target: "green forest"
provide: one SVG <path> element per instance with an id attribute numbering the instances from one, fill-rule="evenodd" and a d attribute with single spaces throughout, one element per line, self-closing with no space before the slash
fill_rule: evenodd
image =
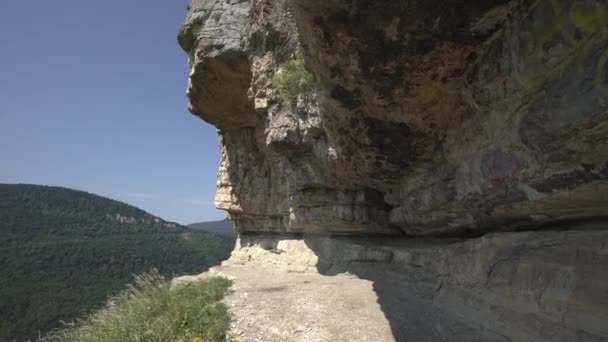
<path id="1" fill-rule="evenodd" d="M 196 223 L 188 224 L 187 227 L 193 229 L 202 230 L 222 235 L 226 235 L 231 237 L 236 238 L 237 233 L 234 226 L 233 222 L 229 220 L 225 219 L 224 220 Z"/>
<path id="2" fill-rule="evenodd" d="M 102 306 L 108 296 L 123 290 L 133 279 L 133 275 L 156 269 L 164 276 L 199 273 L 227 258 L 234 244 L 234 238 L 186 228 L 177 224 L 164 221 L 144 211 L 127 204 L 84 192 L 58 187 L 0 184 L 0 315 L 0 341 L 16 341 L 35 340 L 38 335 L 61 325 L 60 321 L 70 321 Z"/>

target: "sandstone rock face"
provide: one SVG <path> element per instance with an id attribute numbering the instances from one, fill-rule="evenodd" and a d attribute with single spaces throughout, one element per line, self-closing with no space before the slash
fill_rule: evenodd
<path id="1" fill-rule="evenodd" d="M 461 1 L 276 0 L 194 0 L 179 36 L 180 45 L 190 53 L 189 109 L 219 130 L 222 159 L 218 174 L 217 206 L 229 212 L 238 230 L 326 234 L 384 234 L 437 235 L 535 226 L 549 222 L 608 216 L 608 29 L 608 4 L 602 0 L 525 0 Z M 300 51 L 315 84 L 288 100 L 280 96 L 275 80 Z"/>
<path id="2" fill-rule="evenodd" d="M 189 111 L 218 128 L 221 156 L 215 205 L 228 212 L 241 236 L 230 263 L 274 261 L 298 272 L 351 273 L 372 280 L 397 341 L 608 341 L 608 269 L 606 223 L 608 214 L 608 3 L 604 0 L 374 1 L 368 0 L 193 0 L 178 42 L 190 54 Z"/>

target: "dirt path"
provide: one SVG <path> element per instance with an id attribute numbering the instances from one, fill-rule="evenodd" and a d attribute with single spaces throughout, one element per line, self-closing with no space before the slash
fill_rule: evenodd
<path id="1" fill-rule="evenodd" d="M 246 265 L 224 265 L 213 269 L 235 279 L 232 293 L 226 297 L 225 301 L 229 306 L 232 317 L 230 336 L 231 340 L 240 342 L 257 341 L 271 342 L 278 341 L 367 341 L 381 342 L 394 340 L 389 324 L 381 310 L 370 282 L 348 274 L 333 276 L 325 276 L 314 273 L 290 273 L 282 269 L 262 268 Z"/>

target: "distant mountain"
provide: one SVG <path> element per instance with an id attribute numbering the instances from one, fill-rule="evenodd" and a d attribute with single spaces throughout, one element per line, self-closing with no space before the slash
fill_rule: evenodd
<path id="1" fill-rule="evenodd" d="M 228 257 L 234 242 L 233 238 L 191 229 L 161 219 L 133 206 L 85 192 L 56 187 L 16 184 L 0 184 L 0 341 L 22 341 L 35 338 L 39 331 L 44 332 L 57 326 L 60 320 L 69 321 L 101 305 L 109 295 L 122 289 L 133 280 L 132 276 L 156 268 L 165 276 L 198 273 Z"/>
<path id="2" fill-rule="evenodd" d="M 236 237 L 236 231 L 233 222 L 229 220 L 225 219 L 226 220 L 213 221 L 197 223 L 189 224 L 188 227 L 193 229 L 202 230 L 218 234 L 232 237 Z"/>

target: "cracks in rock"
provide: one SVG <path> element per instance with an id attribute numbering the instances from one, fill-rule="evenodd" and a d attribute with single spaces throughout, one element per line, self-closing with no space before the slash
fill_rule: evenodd
<path id="1" fill-rule="evenodd" d="M 562 221 L 535 227 L 535 229 L 505 230 L 484 231 L 480 234 L 462 235 L 453 234 L 453 233 L 438 235 L 425 235 L 421 236 L 413 235 L 406 235 L 378 234 L 371 232 L 367 233 L 345 234 L 329 233 L 325 234 L 313 233 L 291 232 L 259 232 L 247 231 L 240 234 L 247 236 L 272 237 L 282 237 L 286 239 L 329 238 L 340 240 L 369 244 L 379 244 L 389 246 L 398 246 L 402 243 L 411 242 L 418 242 L 423 243 L 417 247 L 434 246 L 432 247 L 447 246 L 472 240 L 479 241 L 487 235 L 494 235 L 520 233 L 524 234 L 526 233 L 542 231 L 562 232 L 575 231 L 597 231 L 608 230 L 608 220 L 603 218 L 600 220 L 590 220 Z M 499 260 L 489 267 L 487 272 L 488 278 L 496 266 L 501 263 L 520 256 L 520 251 L 515 252 L 510 255 Z M 598 241 L 602 249 L 608 248 L 608 237 Z M 422 268 L 423 266 L 411 263 L 407 265 L 418 268 Z"/>
<path id="2" fill-rule="evenodd" d="M 541 309 L 542 311 L 542 306 L 541 304 L 543 295 L 544 295 L 547 290 L 551 285 L 551 282 L 548 282 L 539 292 L 536 298 L 536 305 L 540 311 Z"/>
<path id="3" fill-rule="evenodd" d="M 433 291 L 433 297 L 435 297 L 439 291 L 443 288 L 444 282 L 443 280 L 440 280 L 438 284 L 434 290 Z"/>
<path id="4" fill-rule="evenodd" d="M 487 271 L 486 272 L 486 282 L 485 287 L 490 288 L 490 284 L 493 274 L 495 271 L 496 267 L 504 263 L 506 263 L 518 258 L 519 258 L 521 253 L 520 250 L 517 249 L 505 257 L 502 258 L 496 261 L 489 266 Z"/>
<path id="5" fill-rule="evenodd" d="M 467 240 L 480 238 L 490 234 L 526 232 L 547 231 L 564 232 L 574 230 L 580 230 L 582 225 L 587 230 L 601 230 L 608 229 L 608 217 L 600 216 L 602 217 L 578 219 L 579 218 L 557 220 L 553 221 L 532 223 L 525 225 L 520 223 L 486 226 L 476 229 L 465 227 L 457 230 L 446 232 L 441 232 L 433 234 L 418 235 L 404 234 L 409 238 L 414 239 L 418 238 L 441 239 L 450 239 Z M 604 224 L 604 226 L 594 226 L 594 224 Z"/>

